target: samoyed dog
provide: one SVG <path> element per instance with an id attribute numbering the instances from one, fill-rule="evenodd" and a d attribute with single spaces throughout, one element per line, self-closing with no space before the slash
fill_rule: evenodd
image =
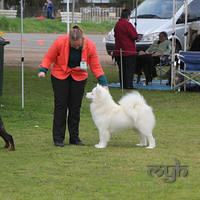
<path id="1" fill-rule="evenodd" d="M 136 146 L 147 146 L 147 140 L 149 145 L 146 149 L 151 149 L 155 148 L 155 140 L 152 135 L 153 130 L 155 125 L 155 118 L 151 107 L 147 105 L 145 99 L 138 92 L 134 91 L 123 96 L 117 104 L 113 101 L 112 97 L 107 89 L 98 84 L 91 92 L 86 94 L 86 98 L 91 100 L 90 109 L 92 116 L 94 122 L 99 132 L 99 143 L 94 146 L 97 148 L 104 148 L 106 147 L 110 137 L 110 134 L 114 132 L 131 129 L 135 130 L 140 136 L 140 143 Z"/>

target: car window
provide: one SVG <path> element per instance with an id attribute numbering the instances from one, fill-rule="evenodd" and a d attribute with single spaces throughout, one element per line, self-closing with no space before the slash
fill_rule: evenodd
<path id="1" fill-rule="evenodd" d="M 145 0 L 138 6 L 137 11 L 137 18 L 155 18 L 168 19 L 172 18 L 173 12 L 173 1 L 171 0 L 164 0 L 166 1 L 160 0 Z M 176 10 L 177 10 L 183 5 L 184 1 L 185 0 L 176 0 Z M 135 16 L 135 12 L 134 10 L 131 16 L 134 18 Z"/>
<path id="2" fill-rule="evenodd" d="M 192 1 L 188 7 L 188 22 L 199 20 L 200 20 L 200 0 L 194 0 L 193 3 Z"/>
<path id="3" fill-rule="evenodd" d="M 188 9 L 188 22 L 190 22 L 200 20 L 200 0 L 195 0 L 189 4 Z M 180 17 L 177 22 L 177 24 L 184 23 L 185 23 L 185 10 L 182 15 Z"/>

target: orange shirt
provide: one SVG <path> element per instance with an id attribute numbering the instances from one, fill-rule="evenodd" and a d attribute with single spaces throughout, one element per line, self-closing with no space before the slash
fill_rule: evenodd
<path id="1" fill-rule="evenodd" d="M 81 70 L 80 67 L 72 68 L 68 67 L 69 51 L 70 47 L 69 40 L 69 36 L 66 34 L 56 39 L 44 57 L 40 66 L 40 67 L 44 68 L 49 69 L 52 64 L 53 64 L 51 71 L 51 74 L 55 77 L 59 79 L 65 79 L 71 74 L 72 78 L 77 81 L 81 81 L 86 79 L 88 77 L 88 73 L 87 70 Z M 95 77 L 97 78 L 102 75 L 104 75 L 104 73 L 100 64 L 95 45 L 91 40 L 86 37 L 84 37 L 83 47 L 82 51 L 81 60 L 87 63 Z"/>

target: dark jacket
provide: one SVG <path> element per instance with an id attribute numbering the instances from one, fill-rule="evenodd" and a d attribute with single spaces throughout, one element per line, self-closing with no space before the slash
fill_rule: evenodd
<path id="1" fill-rule="evenodd" d="M 193 41 L 191 46 L 190 51 L 200 51 L 200 35 L 196 36 L 196 37 Z"/>
<path id="2" fill-rule="evenodd" d="M 115 42 L 115 49 L 114 47 L 115 52 L 115 56 L 120 56 L 120 49 L 121 47 L 123 54 L 121 55 L 126 56 L 135 55 L 136 53 L 136 49 L 135 40 L 139 39 L 138 38 L 138 35 L 133 25 L 126 19 L 119 19 L 119 20 L 115 26 L 114 30 Z"/>
<path id="3" fill-rule="evenodd" d="M 48 12 L 52 13 L 53 9 L 53 3 L 51 2 L 49 2 L 47 6 L 47 12 Z"/>

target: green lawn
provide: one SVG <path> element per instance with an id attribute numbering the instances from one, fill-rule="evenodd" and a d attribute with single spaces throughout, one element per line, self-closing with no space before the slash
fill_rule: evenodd
<path id="1" fill-rule="evenodd" d="M 25 109 L 21 110 L 21 81 L 20 79 L 21 73 L 18 67 L 11 67 L 5 69 L 4 74 L 4 88 L 3 95 L 0 99 L 0 114 L 8 132 L 12 134 L 15 140 L 16 148 L 16 152 L 9 152 L 3 148 L 3 140 L 0 139 L 0 162 L 1 166 L 0 175 L 0 200 L 97 200 L 200 200 L 200 194 L 199 186 L 200 178 L 200 115 L 199 111 L 200 103 L 200 93 L 185 92 L 177 93 L 166 91 L 154 91 L 140 90 L 141 94 L 146 98 L 147 103 L 153 107 L 157 122 L 153 135 L 156 139 L 157 147 L 152 150 L 136 147 L 135 144 L 139 142 L 139 137 L 130 130 L 122 132 L 112 135 L 111 139 L 106 149 L 95 149 L 94 146 L 98 141 L 98 132 L 92 120 L 89 108 L 90 102 L 84 98 L 82 107 L 80 129 L 80 137 L 87 146 L 81 147 L 68 145 L 68 133 L 66 133 L 66 144 L 64 148 L 55 148 L 52 142 L 52 135 L 51 131 L 53 114 L 53 98 L 50 80 L 50 75 L 45 79 L 39 79 L 37 76 L 37 70 L 25 68 Z M 188 165 L 188 169 L 189 173 L 187 177 L 177 177 L 176 182 L 172 183 L 164 183 L 163 177 L 151 176 L 147 175 L 148 165 L 175 165 L 174 158 L 178 158 L 182 165 Z M 109 82 L 118 82 L 118 75 L 115 67 L 103 67 Z M 89 91 L 96 85 L 96 79 L 89 73 L 89 80 L 85 92 Z M 110 88 L 110 92 L 116 101 L 120 100 L 121 93 L 120 89 L 116 88 Z"/>
<path id="2" fill-rule="evenodd" d="M 55 20 L 49 19 L 44 19 L 46 20 L 41 19 L 29 18 L 24 18 L 23 22 L 24 30 L 25 33 L 66 33 L 67 27 L 66 23 L 62 23 L 60 19 L 53 19 Z M 111 22 L 104 21 L 104 22 L 97 24 L 99 23 L 91 22 L 85 22 L 78 24 L 84 31 L 84 33 L 89 34 L 97 33 L 101 34 L 105 34 L 109 32 L 114 26 L 114 23 L 109 23 Z M 10 32 L 21 32 L 21 19 L 19 18 L 11 18 L 11 19 L 0 16 L 0 33 L 1 31 Z M 71 23 L 70 26 L 71 28 Z"/>

